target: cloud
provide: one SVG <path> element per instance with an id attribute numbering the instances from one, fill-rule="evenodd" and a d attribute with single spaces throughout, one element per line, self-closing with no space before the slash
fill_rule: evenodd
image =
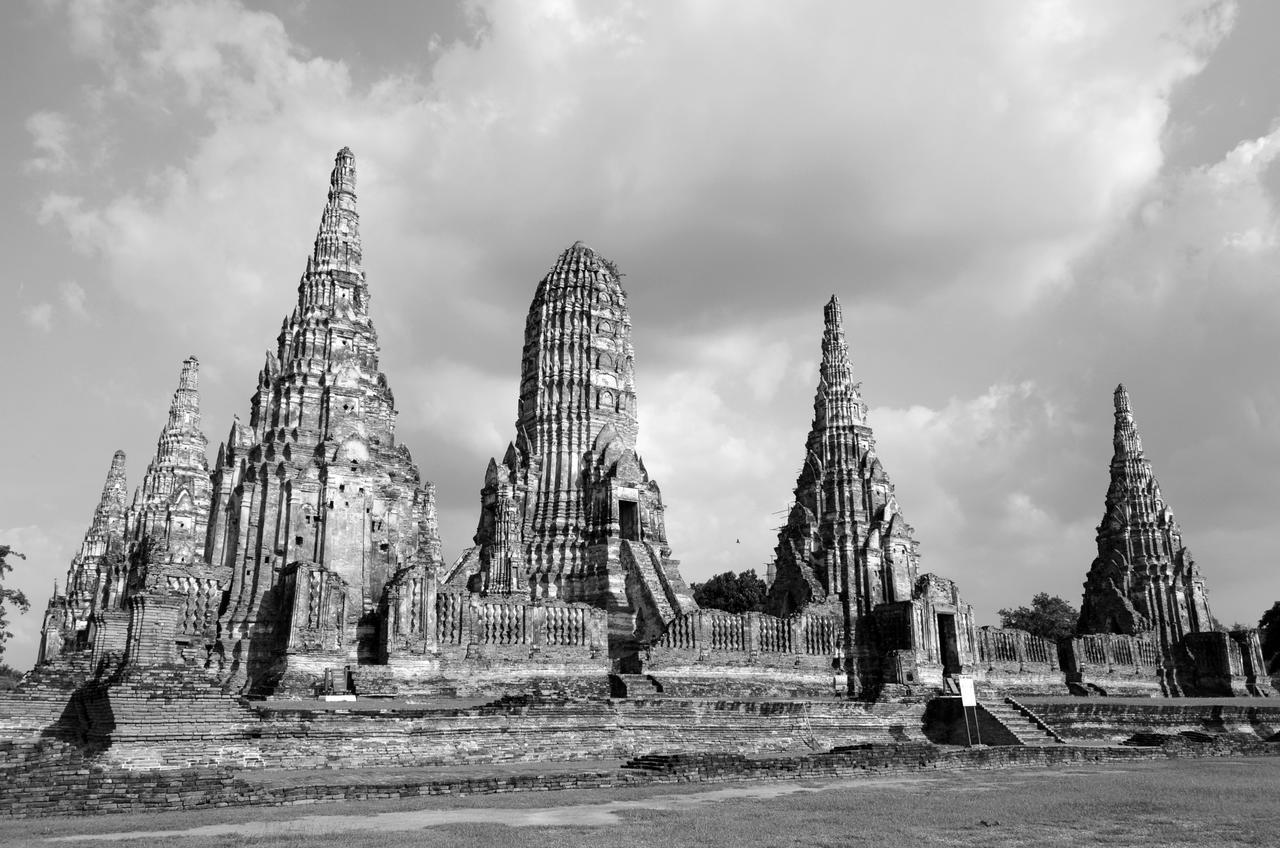
<path id="1" fill-rule="evenodd" d="M 39 219 L 83 254 L 112 294 L 157 332 L 196 350 L 234 386 L 248 386 L 287 309 L 317 221 L 332 153 L 346 143 L 356 149 L 365 253 L 386 370 L 402 410 L 400 430 L 427 478 L 438 482 L 446 550 L 457 552 L 473 532 L 483 464 L 510 440 L 524 314 L 538 277 L 578 237 L 620 262 L 634 317 L 643 457 L 669 499 L 668 531 L 693 580 L 727 568 L 762 567 L 793 485 L 811 412 L 822 302 L 838 291 L 884 460 L 924 544 L 925 567 L 952 576 L 982 609 L 1025 604 L 1036 590 L 1079 593 L 1105 486 L 1111 386 L 1125 378 L 1169 494 L 1184 521 L 1242 525 L 1279 506 L 1247 459 L 1280 463 L 1280 387 L 1268 371 L 1274 322 L 1275 214 L 1264 181 L 1277 142 L 1269 135 L 1200 170 L 1163 171 L 1171 93 L 1201 70 L 1235 19 L 1229 3 L 983 3 L 933 7 L 808 4 L 475 4 L 475 32 L 433 49 L 430 66 L 358 83 L 358 56 L 317 55 L 275 16 L 226 1 L 122 8 L 80 1 L 66 6 L 73 49 L 98 64 L 88 113 L 67 120 L 104 128 L 102 170 L 82 169 L 42 193 Z M 229 411 L 207 415 L 211 432 L 222 433 Z"/>
<path id="2" fill-rule="evenodd" d="M 81 248 L 105 259 L 113 281 L 129 299 L 180 321 L 214 289 L 248 309 L 279 302 L 274 290 L 296 273 L 316 212 L 326 159 L 345 141 L 360 155 L 371 251 L 399 293 L 413 301 L 411 259 L 444 251 L 478 300 L 499 303 L 512 273 L 530 276 L 560 247 L 582 236 L 632 266 L 665 299 L 664 317 L 698 317 L 722 303 L 723 279 L 783 280 L 818 297 L 845 268 L 856 267 L 867 291 L 901 296 L 950 283 L 1005 305 L 1061 271 L 1157 172 L 1169 90 L 1198 69 L 1231 20 L 1224 14 L 1190 14 L 1197 6 L 1152 4 L 1142 8 L 983 5 L 920 16 L 905 9 L 805 5 L 785 11 L 762 5 L 642 8 L 630 5 L 482 4 L 483 35 L 478 44 L 456 43 L 440 49 L 429 81 L 393 76 L 357 89 L 344 61 L 308 56 L 274 16 L 229 2 L 166 4 L 133 16 L 88 14 L 91 34 L 76 38 L 101 59 L 126 101 L 199 120 L 206 126 L 180 164 L 152 169 L 147 188 L 102 200 L 50 196 L 44 218 L 65 224 Z M 742 286 L 734 312 L 759 314 L 782 305 L 777 285 Z M 444 305 L 433 328 L 448 332 L 455 307 Z M 192 252 L 213 253 L 217 261 L 191 267 Z M 231 320 L 214 302 L 214 324 Z"/>
<path id="3" fill-rule="evenodd" d="M 70 150 L 72 127 L 69 119 L 61 113 L 50 111 L 41 111 L 30 116 L 25 123 L 25 127 L 32 137 L 32 142 L 38 154 L 25 162 L 25 169 L 29 172 L 53 174 L 63 172 L 74 165 Z"/>
<path id="4" fill-rule="evenodd" d="M 59 285 L 59 300 L 68 313 L 77 319 L 86 320 L 90 317 L 86 304 L 87 295 L 83 287 L 72 280 Z"/>
<path id="5" fill-rule="evenodd" d="M 22 310 L 23 317 L 27 324 L 40 332 L 47 333 L 52 332 L 53 322 L 53 305 L 47 302 L 39 302 Z"/>

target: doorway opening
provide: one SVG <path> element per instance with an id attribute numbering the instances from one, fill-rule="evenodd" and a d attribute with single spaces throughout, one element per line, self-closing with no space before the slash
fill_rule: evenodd
<path id="1" fill-rule="evenodd" d="M 959 674 L 961 670 L 961 665 L 958 646 L 955 618 L 954 614 L 937 613 L 937 619 L 940 650 L 944 676 L 954 676 Z"/>
<path id="2" fill-rule="evenodd" d="M 638 508 L 638 503 L 634 501 L 619 500 L 620 537 L 625 540 L 640 541 L 640 526 Z"/>

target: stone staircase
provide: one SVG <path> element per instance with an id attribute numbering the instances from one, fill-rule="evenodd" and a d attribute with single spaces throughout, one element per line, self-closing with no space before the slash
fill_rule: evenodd
<path id="1" fill-rule="evenodd" d="M 675 617 L 678 611 L 672 604 L 658 570 L 660 563 L 655 565 L 651 551 L 641 543 L 624 540 L 622 544 L 624 566 L 631 565 L 639 577 L 647 595 L 662 622 L 669 622 Z"/>
<path id="2" fill-rule="evenodd" d="M 979 708 L 1017 740 L 1017 744 L 1029 746 L 1040 746 L 1065 744 L 1064 740 L 1033 713 L 1015 700 L 1007 697 L 1003 702 L 979 702 Z"/>
<path id="3" fill-rule="evenodd" d="M 629 698 L 649 698 L 660 696 L 663 691 L 662 685 L 651 675 L 617 673 L 619 674 L 610 674 L 610 693 L 612 697 Z"/>

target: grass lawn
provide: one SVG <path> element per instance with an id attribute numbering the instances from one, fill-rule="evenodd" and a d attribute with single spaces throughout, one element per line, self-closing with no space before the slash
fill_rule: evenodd
<path id="1" fill-rule="evenodd" d="M 450 846 L 529 845 L 656 848 L 664 846 L 904 846 L 931 845 L 1000 847 L 1005 846 L 1280 846 L 1280 758 L 1155 761 L 1046 770 L 946 772 L 851 780 L 707 784 L 403 800 L 273 808 L 254 807 L 193 812 L 0 821 L 0 844 L 32 846 L 269 846 Z"/>

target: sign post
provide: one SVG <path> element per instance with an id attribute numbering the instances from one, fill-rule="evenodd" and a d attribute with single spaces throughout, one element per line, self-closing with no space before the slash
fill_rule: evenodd
<path id="1" fill-rule="evenodd" d="M 973 743 L 973 738 L 969 731 L 969 709 L 974 708 L 974 731 L 977 735 L 978 744 L 981 745 L 980 729 L 978 725 L 977 700 L 973 678 L 961 676 L 957 680 L 959 687 L 963 713 L 966 725 L 966 733 L 971 747 Z"/>

